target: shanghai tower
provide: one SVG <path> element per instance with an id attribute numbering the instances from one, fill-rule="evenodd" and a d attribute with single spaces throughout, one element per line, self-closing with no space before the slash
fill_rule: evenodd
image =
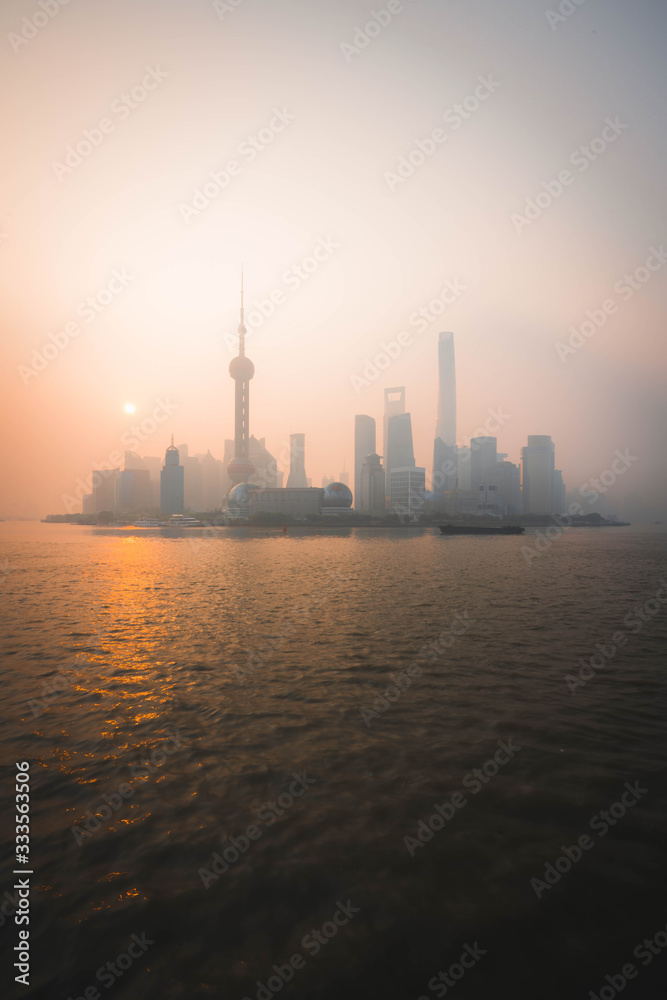
<path id="1" fill-rule="evenodd" d="M 438 411 L 434 447 L 433 476 L 432 491 L 441 494 L 446 491 L 456 488 L 457 482 L 456 413 L 456 386 L 455 363 L 453 333 L 442 331 L 439 335 L 438 350 L 438 372 L 439 376 Z"/>
<path id="2" fill-rule="evenodd" d="M 256 470 L 249 457 L 249 383 L 255 372 L 254 364 L 245 355 L 245 337 L 247 332 L 244 320 L 243 273 L 242 269 L 241 284 L 241 300 L 239 332 L 239 353 L 229 364 L 229 374 L 235 382 L 235 422 L 234 455 L 227 468 L 228 474 L 234 486 L 248 481 Z"/>

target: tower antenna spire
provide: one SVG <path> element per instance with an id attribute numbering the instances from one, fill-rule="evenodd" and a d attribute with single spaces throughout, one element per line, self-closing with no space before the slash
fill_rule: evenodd
<path id="1" fill-rule="evenodd" d="M 240 322 L 238 330 L 239 336 L 239 356 L 245 356 L 245 339 L 246 329 L 244 317 L 244 268 L 242 263 L 241 274 L 241 294 L 240 317 Z"/>

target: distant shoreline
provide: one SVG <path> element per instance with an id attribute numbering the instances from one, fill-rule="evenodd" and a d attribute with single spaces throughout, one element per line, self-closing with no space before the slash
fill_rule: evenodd
<path id="1" fill-rule="evenodd" d="M 39 523 L 54 524 L 67 524 L 98 529 L 129 530 L 140 532 L 162 532 L 187 531 L 198 532 L 216 529 L 246 530 L 251 529 L 268 530 L 278 533 L 289 532 L 294 530 L 316 532 L 322 530 L 387 530 L 438 531 L 441 523 L 464 524 L 466 521 L 443 518 L 442 521 L 425 524 L 411 523 L 399 524 L 369 524 L 326 522 L 314 524 L 307 522 L 292 522 L 285 525 L 254 523 L 217 524 L 213 523 L 194 526 L 168 525 L 170 524 L 145 526 L 130 523 L 120 524 L 111 523 L 105 524 L 83 523 L 76 521 L 63 521 L 43 520 Z M 518 518 L 504 520 L 502 524 L 517 524 L 528 530 L 560 525 L 556 517 L 545 517 L 528 521 Z M 595 528 L 632 526 L 629 522 L 572 520 L 572 524 L 565 521 L 561 527 Z"/>

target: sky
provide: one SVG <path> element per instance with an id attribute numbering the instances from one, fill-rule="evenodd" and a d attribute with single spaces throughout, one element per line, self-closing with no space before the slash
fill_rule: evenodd
<path id="1" fill-rule="evenodd" d="M 452 330 L 456 347 L 459 444 L 502 414 L 497 447 L 517 463 L 528 434 L 551 434 L 569 491 L 611 469 L 618 450 L 632 459 L 609 488 L 621 510 L 658 518 L 667 506 L 664 315 L 667 281 L 664 72 L 667 8 L 658 0 L 558 0 L 330 0 L 141 0 L 5 1 L 0 8 L 4 151 L 0 166 L 0 268 L 4 362 L 0 376 L 4 436 L 0 516 L 64 514 L 63 496 L 120 450 L 138 425 L 141 455 L 162 455 L 171 438 L 222 458 L 225 438 L 232 438 L 234 385 L 227 370 L 235 351 L 241 263 L 245 269 L 247 350 L 257 369 L 251 385 L 250 429 L 279 458 L 294 432 L 306 433 L 306 469 L 314 484 L 353 465 L 354 414 L 369 413 L 382 428 L 383 388 L 404 385 L 414 432 L 416 461 L 430 472 L 437 407 L 437 333 Z"/>

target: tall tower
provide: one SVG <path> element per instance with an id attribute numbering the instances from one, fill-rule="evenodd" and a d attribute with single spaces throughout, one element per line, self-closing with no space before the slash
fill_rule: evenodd
<path id="1" fill-rule="evenodd" d="M 249 457 L 249 383 L 255 372 L 254 364 L 245 354 L 245 337 L 247 332 L 244 320 L 244 303 L 243 272 L 242 268 L 240 322 L 238 329 L 239 337 L 239 355 L 230 361 L 229 372 L 235 383 L 235 423 L 234 456 L 228 465 L 227 470 L 233 486 L 246 482 L 255 473 L 255 468 Z"/>
<path id="2" fill-rule="evenodd" d="M 287 488 L 306 488 L 308 484 L 305 469 L 305 434 L 292 434 L 290 437 L 290 469 L 287 484 Z"/>
<path id="3" fill-rule="evenodd" d="M 433 477 L 432 486 L 433 492 L 440 493 L 456 488 L 457 482 L 456 413 L 456 385 L 455 360 L 453 334 L 449 332 L 441 332 L 439 336 L 438 349 L 438 372 L 439 378 L 438 409 L 434 447 Z"/>

